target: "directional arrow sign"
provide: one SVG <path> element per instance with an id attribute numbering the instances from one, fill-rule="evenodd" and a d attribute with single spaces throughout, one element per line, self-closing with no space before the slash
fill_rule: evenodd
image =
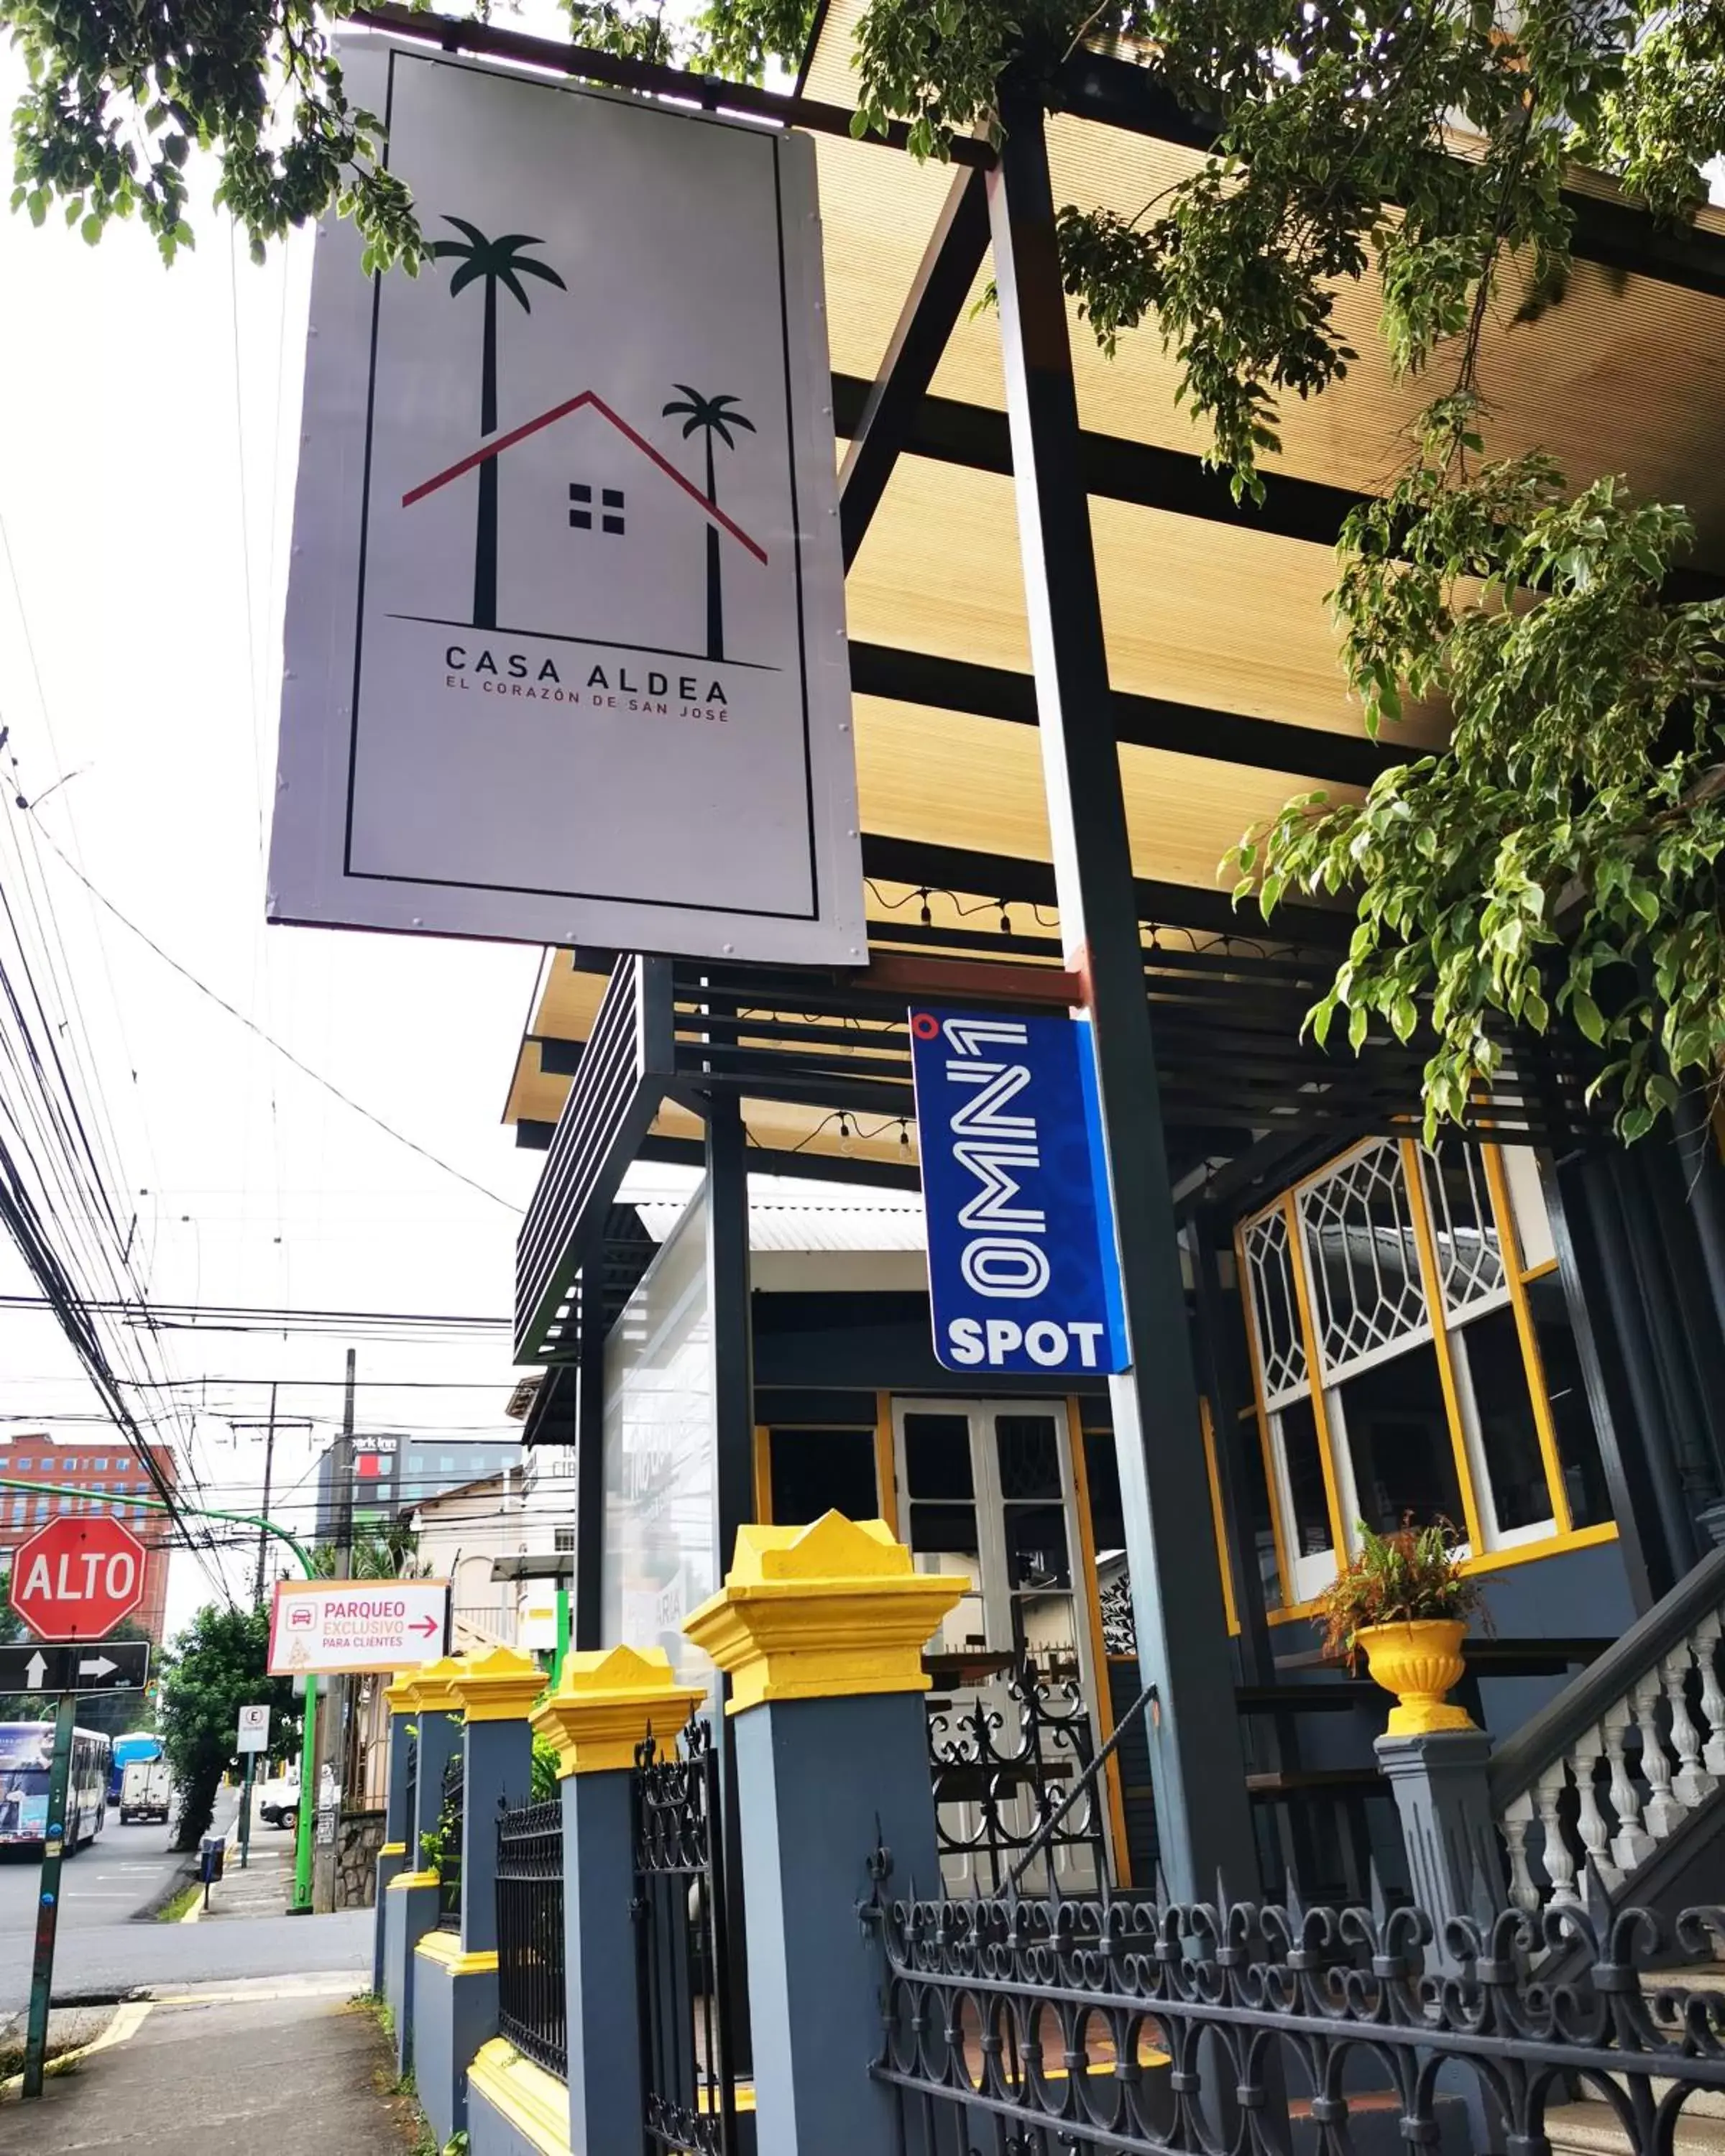
<path id="1" fill-rule="evenodd" d="M 270 1674 L 387 1672 L 415 1668 L 442 1654 L 448 1617 L 449 1582 L 442 1580 L 282 1581 L 278 1584 L 273 1608 L 268 1666 Z"/>
<path id="2" fill-rule="evenodd" d="M 86 1692 L 142 1688 L 147 1679 L 150 1650 L 146 1641 L 105 1642 L 100 1647 L 15 1645 L 0 1647 L 0 1694 L 29 1692 Z"/>

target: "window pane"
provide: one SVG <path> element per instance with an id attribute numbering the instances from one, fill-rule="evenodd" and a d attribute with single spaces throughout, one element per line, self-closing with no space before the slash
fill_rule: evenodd
<path id="1" fill-rule="evenodd" d="M 1070 1575 L 1064 1507 L 1058 1505 L 1009 1505 L 1004 1508 L 1004 1522 L 1009 1587 L 1015 1589 L 1044 1589 L 1070 1587 Z"/>
<path id="2" fill-rule="evenodd" d="M 906 1479 L 912 1496 L 968 1500 L 973 1496 L 968 1417 L 963 1415 L 910 1414 L 905 1417 L 904 1435 Z"/>
<path id="3" fill-rule="evenodd" d="M 1294 1517 L 1291 1556 L 1308 1557 L 1332 1549 L 1333 1542 L 1314 1411 L 1309 1397 L 1290 1404 L 1271 1419 L 1279 1430 L 1286 1460 Z"/>
<path id="4" fill-rule="evenodd" d="M 1339 1389 L 1360 1514 L 1368 1526 L 1379 1532 L 1393 1531 L 1409 1513 L 1420 1526 L 1441 1517 L 1460 1528 L 1465 1517 L 1435 1346 L 1428 1341 L 1347 1381 Z"/>
<path id="5" fill-rule="evenodd" d="M 1291 1277 L 1289 1236 L 1286 1218 L 1280 1210 L 1265 1215 L 1245 1229 L 1243 1240 L 1256 1322 L 1256 1342 L 1265 1394 L 1273 1398 L 1307 1381 L 1306 1358 Z"/>
<path id="6" fill-rule="evenodd" d="M 1581 1527 L 1609 1522 L 1613 1515 L 1559 1274 L 1552 1271 L 1527 1284 L 1527 1292 L 1534 1326 L 1566 1493 L 1574 1526 Z"/>
<path id="7" fill-rule="evenodd" d="M 910 1508 L 911 1525 L 911 1548 L 913 1553 L 968 1554 L 980 1558 L 973 1507 L 967 1504 L 946 1504 L 912 1503 Z"/>
<path id="8" fill-rule="evenodd" d="M 1491 1208 L 1483 1161 L 1476 1147 L 1448 1137 L 1434 1150 L 1422 1147 L 1420 1154 L 1439 1275 L 1446 1309 L 1456 1312 L 1502 1289 L 1505 1281 L 1499 1235 Z"/>
<path id="9" fill-rule="evenodd" d="M 1552 1504 L 1514 1314 L 1507 1305 L 1470 1323 L 1455 1336 L 1458 1357 L 1465 1356 L 1471 1378 L 1497 1526 L 1506 1532 L 1551 1519 Z"/>
<path id="10" fill-rule="evenodd" d="M 1062 1494 L 1060 1462 L 1054 1419 L 1047 1415 L 1002 1415 L 996 1419 L 997 1446 L 1001 1493 L 1004 1499 L 1049 1499 L 1060 1502 Z"/>
<path id="11" fill-rule="evenodd" d="M 773 1429 L 770 1440 L 772 1517 L 778 1525 L 806 1525 L 834 1509 L 854 1521 L 878 1517 L 874 1434 L 868 1430 Z"/>
<path id="12" fill-rule="evenodd" d="M 1261 1584 L 1266 1611 L 1283 1606 L 1267 1483 L 1257 1428 L 1254 1424 L 1245 1427 L 1235 1456 L 1243 1476 L 1243 1491 L 1252 1530 L 1254 1561 Z"/>
<path id="13" fill-rule="evenodd" d="M 1360 1358 L 1420 1330 L 1429 1321 L 1399 1150 L 1387 1140 L 1368 1147 L 1300 1192 L 1297 1199 L 1316 1304 L 1314 1316 L 1322 1364 L 1330 1373 L 1340 1373 Z"/>
<path id="14" fill-rule="evenodd" d="M 1555 1255 L 1549 1211 L 1545 1194 L 1539 1156 L 1533 1149 L 1523 1147 L 1502 1147 L 1501 1153 L 1510 1193 L 1516 1234 L 1523 1269 L 1529 1270 L 1548 1264 Z"/>

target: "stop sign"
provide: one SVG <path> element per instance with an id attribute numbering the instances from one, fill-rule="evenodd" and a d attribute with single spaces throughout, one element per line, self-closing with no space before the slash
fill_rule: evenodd
<path id="1" fill-rule="evenodd" d="M 146 1551 L 138 1538 L 118 1520 L 95 1516 L 54 1519 L 32 1535 L 18 1550 L 10 1575 L 13 1609 L 39 1639 L 51 1643 L 100 1639 L 139 1604 L 144 1591 Z"/>

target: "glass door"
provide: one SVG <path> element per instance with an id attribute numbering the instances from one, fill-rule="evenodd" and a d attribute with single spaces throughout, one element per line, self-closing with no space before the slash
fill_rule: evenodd
<path id="1" fill-rule="evenodd" d="M 894 1426 L 903 1528 L 917 1571 L 964 1574 L 970 1586 L 930 1644 L 930 1712 L 945 1868 L 950 1885 L 991 1892 L 1003 1882 L 1039 1824 L 1070 1789 L 1096 1750 L 1096 1697 L 1089 1627 L 1079 1603 L 1076 1502 L 1065 1404 L 896 1401 Z M 1074 1806 L 1051 1842 L 1053 1876 L 1072 1892 L 1098 1886 L 1103 1856 L 1103 1793 L 1099 1779 L 1092 1796 Z M 1027 1892 L 1047 1891 L 1050 1869 L 1040 1856 L 1021 1881 Z"/>

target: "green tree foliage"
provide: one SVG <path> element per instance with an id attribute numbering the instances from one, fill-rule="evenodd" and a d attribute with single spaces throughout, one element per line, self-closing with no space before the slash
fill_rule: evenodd
<path id="1" fill-rule="evenodd" d="M 1286 398 L 1319 395 L 1358 362 L 1337 321 L 1337 293 L 1369 275 L 1381 290 L 1378 340 L 1394 372 L 1439 376 L 1414 460 L 1385 504 L 1350 520 L 1335 594 L 1345 669 L 1375 723 L 1411 695 L 1449 701 L 1457 724 L 1450 747 L 1386 775 L 1363 807 L 1304 798 L 1241 846 L 1239 875 L 1272 909 L 1283 891 L 1325 890 L 1359 906 L 1355 950 L 1312 1021 L 1322 1032 L 1342 1008 L 1357 1045 L 1378 1018 L 1399 1031 L 1432 1017 L 1439 1038 L 1428 1071 L 1432 1116 L 1451 1116 L 1497 1070 L 1491 1021 L 1574 1024 L 1604 1051 L 1600 1092 L 1634 1138 L 1692 1081 L 1716 1082 L 1725 1045 L 1725 950 L 1718 933 L 1716 622 L 1710 610 L 1665 603 L 1659 578 L 1690 539 L 1680 511 L 1636 501 L 1610 472 L 1560 473 L 1541 455 L 1493 459 L 1483 439 L 1481 329 L 1492 313 L 1531 317 L 1563 299 L 1571 260 L 1565 176 L 1578 160 L 1610 172 L 1661 218 L 1686 216 L 1704 197 L 1702 167 L 1725 149 L 1725 0 L 867 0 L 855 33 L 860 134 L 901 119 L 918 154 L 942 157 L 952 132 L 999 132 L 1024 101 L 1057 109 L 1063 62 L 1086 41 L 1138 61 L 1214 133 L 1214 151 L 1142 205 L 1070 203 L 1059 213 L 1066 286 L 1105 350 L 1138 331 L 1168 345 L 1206 449 L 1243 499 L 1260 495 Z M 141 213 L 169 253 L 186 240 L 184 166 L 193 141 L 216 153 L 221 197 L 258 246 L 334 202 L 360 222 L 372 262 L 416 265 L 424 250 L 410 205 L 379 165 L 377 123 L 349 106 L 326 31 L 347 9 L 309 0 L 0 0 L 33 72 L 16 123 L 18 198 L 39 220 L 56 203 L 94 239 L 111 214 Z M 712 0 L 691 33 L 639 0 L 569 0 L 572 33 L 613 49 L 748 74 L 800 54 L 809 0 Z"/>
<path id="2" fill-rule="evenodd" d="M 361 1579 L 381 1579 L 413 1577 L 417 1570 L 418 1534 L 403 1520 L 380 1520 L 363 1523 L 355 1529 L 349 1563 L 338 1573 L 337 1552 L 332 1544 L 318 1544 L 310 1553 L 314 1576 L 326 1578 L 342 1577 Z"/>
<path id="3" fill-rule="evenodd" d="M 302 1714 L 290 1680 L 266 1675 L 270 1618 L 267 1609 L 246 1609 L 213 1603 L 201 1608 L 165 1656 L 158 1722 L 180 1799 L 175 1847 L 193 1850 L 210 1823 L 216 1790 L 224 1770 L 234 1760 L 239 1707 L 248 1703 L 270 1707 L 272 1739 L 286 1749 L 295 1742 Z"/>

